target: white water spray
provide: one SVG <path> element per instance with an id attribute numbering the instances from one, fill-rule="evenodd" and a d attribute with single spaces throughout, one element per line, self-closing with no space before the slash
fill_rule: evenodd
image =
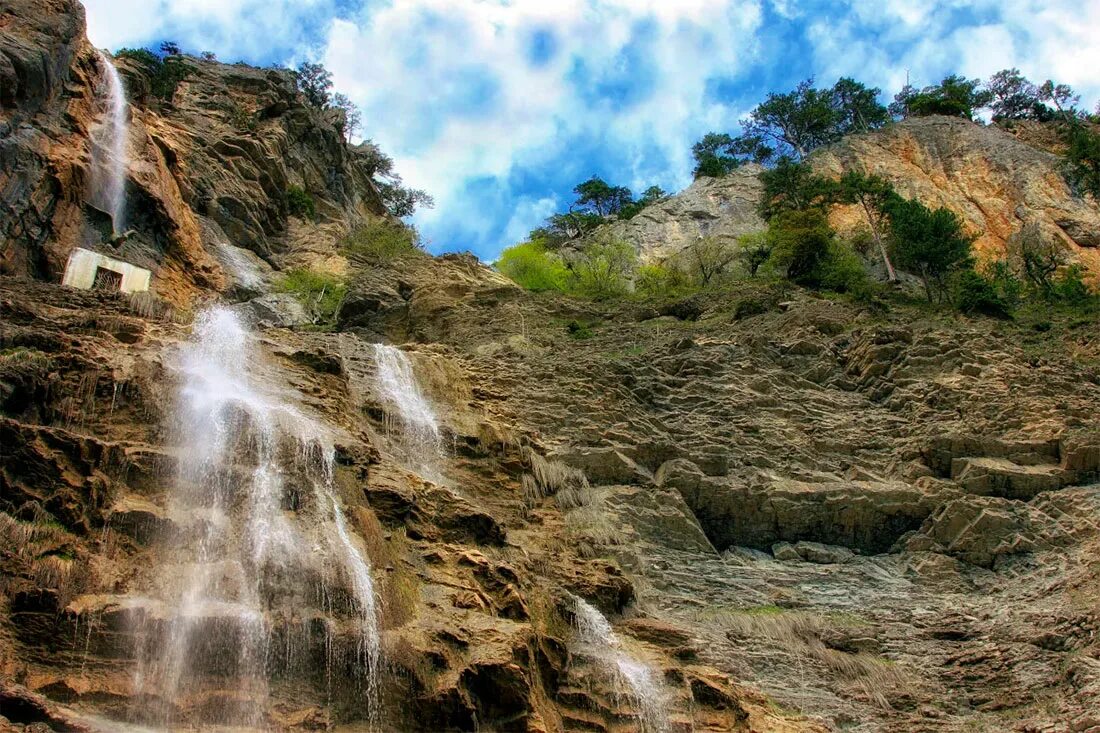
<path id="1" fill-rule="evenodd" d="M 92 151 L 92 182 L 91 200 L 94 205 L 111 215 L 114 234 L 119 235 L 125 228 L 125 213 L 126 185 L 128 164 L 129 108 L 122 79 L 112 61 L 103 52 L 97 52 L 104 72 L 98 95 L 102 109 L 101 120 L 91 133 Z"/>
<path id="2" fill-rule="evenodd" d="M 576 629 L 575 644 L 577 650 L 595 659 L 611 679 L 617 695 L 636 709 L 639 721 L 639 729 L 645 733 L 664 733 L 669 727 L 666 709 L 667 702 L 665 691 L 659 681 L 656 671 L 646 664 L 629 654 L 607 620 L 599 610 L 580 598 L 575 598 L 575 621 Z"/>
<path id="3" fill-rule="evenodd" d="M 140 711 L 137 716 L 168 724 L 178 723 L 177 701 L 231 693 L 232 703 L 222 701 L 189 723 L 264 727 L 272 679 L 324 679 L 329 697 L 349 695 L 344 678 L 351 675 L 371 728 L 377 727 L 380 646 L 376 596 L 370 565 L 354 540 L 333 484 L 334 449 L 330 432 L 299 409 L 292 398 L 265 385 L 277 383 L 254 344 L 254 338 L 232 311 L 216 307 L 197 318 L 194 342 L 185 349 L 179 364 L 183 379 L 178 408 L 180 472 L 169 506 L 173 516 L 191 518 L 174 537 L 166 538 L 156 595 L 162 610 L 139 629 L 141 663 L 137 680 L 138 690 L 164 702 L 162 712 Z"/>
<path id="4" fill-rule="evenodd" d="M 433 408 L 421 390 L 415 376 L 411 361 L 403 350 L 394 346 L 377 343 L 374 347 L 374 358 L 376 370 L 376 388 L 385 412 L 387 431 L 405 454 L 405 461 L 427 478 L 439 482 L 438 465 L 442 450 L 441 429 Z"/>

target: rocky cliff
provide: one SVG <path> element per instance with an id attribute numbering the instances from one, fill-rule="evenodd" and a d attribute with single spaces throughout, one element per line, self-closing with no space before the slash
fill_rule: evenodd
<path id="1" fill-rule="evenodd" d="M 103 113 L 104 64 L 85 38 L 83 9 L 77 1 L 53 2 L 15 0 L 0 10 L 0 86 L 5 91 L 0 112 L 0 265 L 4 274 L 58 281 L 70 251 L 77 246 L 92 247 L 151 270 L 157 296 L 184 307 L 199 293 L 255 288 L 293 250 L 299 259 L 324 259 L 331 270 L 344 267 L 332 247 L 337 238 L 366 217 L 385 216 L 364 152 L 346 145 L 333 119 L 307 105 L 298 93 L 288 72 L 180 58 L 183 79 L 166 100 L 151 94 L 153 70 L 128 58 L 116 61 L 131 97 L 127 177 L 127 227 L 134 232 L 123 244 L 112 246 L 109 217 L 90 203 L 92 155 L 89 133 Z M 316 222 L 291 217 L 287 194 L 296 185 L 315 199 Z"/>
<path id="2" fill-rule="evenodd" d="M 133 108 L 135 140 L 129 180 L 138 235 L 126 252 L 156 268 L 162 296 L 181 303 L 212 299 L 254 322 L 255 358 L 231 364 L 286 402 L 277 417 L 322 426 L 334 437 L 326 487 L 343 507 L 344 525 L 312 519 L 307 475 L 319 459 L 309 450 L 281 445 L 277 515 L 321 535 L 291 566 L 265 568 L 261 592 L 273 608 L 259 620 L 271 639 L 262 691 L 245 686 L 237 673 L 241 616 L 222 603 L 193 610 L 196 667 L 188 694 L 160 695 L 142 686 L 143 647 L 174 613 L 157 593 L 187 569 L 179 554 L 226 519 L 175 499 L 196 456 L 179 442 L 183 354 L 198 336 L 186 315 L 109 293 L 62 288 L 55 279 L 68 247 L 103 224 L 80 193 L 88 155 L 74 109 L 94 98 L 99 72 L 81 36 L 79 5 L 29 1 L 1 11 L 0 52 L 23 85 L 6 106 L 4 205 L 42 228 L 32 238 L 10 229 L 0 293 L 0 730 L 115 731 L 128 724 L 215 731 L 231 724 L 262 730 L 701 731 L 1034 731 L 1094 733 L 1100 728 L 1100 564 L 1100 416 L 1100 341 L 1091 322 L 973 320 L 900 306 L 886 312 L 817 297 L 789 286 L 746 286 L 734 296 L 705 294 L 663 316 L 649 303 L 603 304 L 524 292 L 470 256 L 409 255 L 388 261 L 343 260 L 331 245 L 339 231 L 381 210 L 355 150 L 341 147 L 333 127 L 299 104 L 281 73 L 195 61 L 169 105 L 149 99 Z M 351 286 L 332 330 L 294 327 L 254 301 L 272 272 L 299 263 L 344 270 Z M 310 575 L 333 551 L 323 540 L 341 533 L 371 565 L 382 661 L 372 663 L 380 709 L 369 709 L 361 651 L 347 627 L 355 593 L 349 581 Z M 754 179 L 749 175 L 693 186 L 698 205 L 674 201 L 640 219 L 697 236 L 704 223 L 737 231 L 710 210 L 750 212 Z M 407 445 L 380 378 L 379 340 L 401 345 L 438 428 L 429 441 Z M 246 441 L 218 475 L 228 506 L 243 505 L 259 445 Z M 292 182 L 316 194 L 318 223 L 287 219 L 286 189 Z M 143 71 L 119 62 L 139 103 Z"/>
<path id="3" fill-rule="evenodd" d="M 1089 198 L 1073 194 L 1060 171 L 1061 160 L 1038 129 L 1014 132 L 953 117 L 931 117 L 907 119 L 871 133 L 854 135 L 811 154 L 809 161 L 817 173 L 834 178 L 851 169 L 885 177 L 905 198 L 914 198 L 931 207 L 946 207 L 960 216 L 976 239 L 974 248 L 984 258 L 1004 257 L 1006 240 L 1025 225 L 1034 223 L 1061 245 L 1071 261 L 1079 262 L 1094 272 L 1100 272 L 1100 206 Z M 663 259 L 703 236 L 730 238 L 764 227 L 755 210 L 760 190 L 755 177 L 760 170 L 751 164 L 722 179 L 701 178 L 680 193 L 645 209 L 631 220 L 610 225 L 613 232 L 636 245 L 644 257 Z M 843 232 L 865 227 L 860 210 L 840 206 L 833 214 L 835 226 Z"/>

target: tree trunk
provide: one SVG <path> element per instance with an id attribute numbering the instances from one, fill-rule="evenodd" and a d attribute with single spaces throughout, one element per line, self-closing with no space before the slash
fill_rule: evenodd
<path id="1" fill-rule="evenodd" d="M 863 207 L 872 231 L 873 237 L 880 251 L 888 276 L 888 282 L 895 283 L 898 279 L 880 232 L 880 228 L 866 202 L 864 200 Z"/>

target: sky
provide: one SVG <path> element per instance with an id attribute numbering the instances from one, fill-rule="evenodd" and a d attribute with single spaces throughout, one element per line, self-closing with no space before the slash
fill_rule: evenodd
<path id="1" fill-rule="evenodd" d="M 413 217 L 430 252 L 471 251 L 489 262 L 552 214 L 570 206 L 573 186 L 593 175 L 640 192 L 652 184 L 674 192 L 691 183 L 690 145 L 708 131 L 738 132 L 738 121 L 771 91 L 786 91 L 811 75 L 822 87 L 845 75 L 881 89 L 884 105 L 908 78 L 917 86 L 934 83 L 952 72 L 985 79 L 1000 68 L 1016 67 L 1037 83 L 1048 78 L 1073 86 L 1091 110 L 1100 98 L 1100 0 L 486 0 L 84 0 L 91 42 L 111 50 L 175 41 L 187 52 L 213 51 L 223 61 L 292 65 L 308 60 L 323 63 L 333 74 L 335 90 L 347 94 L 362 111 L 363 132 L 394 158 L 406 183 L 434 195 L 436 206 Z"/>

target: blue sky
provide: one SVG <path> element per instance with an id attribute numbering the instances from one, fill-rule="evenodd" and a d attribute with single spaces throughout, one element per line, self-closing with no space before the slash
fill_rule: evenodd
<path id="1" fill-rule="evenodd" d="M 1100 1 L 1088 0 L 847 0 L 391 0 L 85 0 L 91 41 L 108 49 L 174 40 L 190 52 L 213 51 L 224 61 L 242 60 L 259 65 L 321 61 L 333 72 L 337 90 L 348 94 L 363 112 L 364 133 L 394 157 L 406 181 L 435 195 L 437 205 L 414 219 L 433 252 L 469 250 L 489 261 L 552 213 L 569 206 L 572 186 L 595 173 L 638 192 L 655 183 L 673 192 L 690 183 L 690 145 L 706 131 L 737 131 L 737 121 L 771 90 L 786 90 L 809 75 L 828 85 L 844 74 L 881 88 L 885 103 L 908 77 L 921 86 L 954 72 L 985 78 L 1001 68 L 1016 66 L 1035 81 L 1051 78 L 1073 85 L 1091 108 L 1100 96 Z"/>

